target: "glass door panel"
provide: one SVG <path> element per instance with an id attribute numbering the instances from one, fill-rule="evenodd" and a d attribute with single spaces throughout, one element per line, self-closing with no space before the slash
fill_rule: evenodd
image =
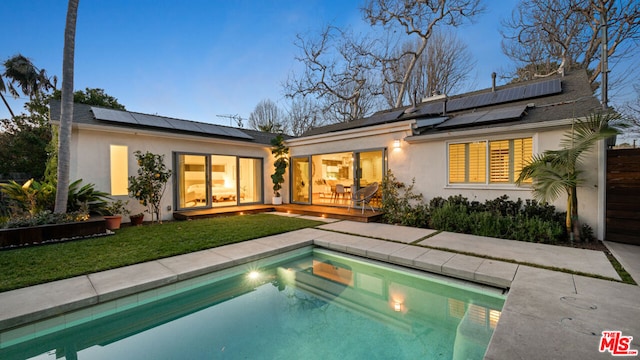
<path id="1" fill-rule="evenodd" d="M 299 203 L 310 203 L 309 195 L 310 193 L 310 183 L 309 181 L 310 165 L 308 157 L 292 158 L 291 168 L 292 174 L 292 202 Z"/>
<path id="2" fill-rule="evenodd" d="M 179 155 L 177 160 L 179 172 L 178 197 L 178 204 L 179 208 L 203 207 L 207 206 L 206 173 L 206 157 L 203 155 Z"/>
<path id="3" fill-rule="evenodd" d="M 211 171 L 210 186 L 212 207 L 217 207 L 235 205 L 237 204 L 236 158 L 235 156 L 211 155 Z"/>
<path id="4" fill-rule="evenodd" d="M 368 186 L 376 182 L 381 186 L 385 170 L 384 155 L 384 150 L 375 150 L 373 151 L 369 151 L 356 153 L 355 157 L 357 162 L 356 165 L 356 172 L 357 176 L 355 182 L 358 189 Z M 380 189 L 370 204 L 375 207 L 381 206 L 381 192 Z"/>
<path id="5" fill-rule="evenodd" d="M 240 203 L 255 203 L 262 202 L 263 197 L 262 192 L 262 159 L 243 158 L 239 158 L 239 169 Z"/>
<path id="6" fill-rule="evenodd" d="M 353 152 L 344 152 L 342 153 L 322 154 L 312 156 L 312 204 L 325 205 L 349 206 L 350 192 L 351 192 L 354 182 L 353 159 Z"/>

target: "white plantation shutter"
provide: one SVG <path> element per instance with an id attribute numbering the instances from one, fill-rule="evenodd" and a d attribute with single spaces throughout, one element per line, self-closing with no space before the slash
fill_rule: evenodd
<path id="1" fill-rule="evenodd" d="M 465 144 L 449 144 L 449 183 L 465 183 L 465 173 L 466 164 L 465 157 Z"/>
<path id="2" fill-rule="evenodd" d="M 468 143 L 468 183 L 486 183 L 486 141 Z"/>
<path id="3" fill-rule="evenodd" d="M 500 141 L 490 141 L 490 155 L 489 159 L 490 175 L 490 183 L 510 183 L 510 162 L 509 149 L 511 140 L 502 140 Z"/>

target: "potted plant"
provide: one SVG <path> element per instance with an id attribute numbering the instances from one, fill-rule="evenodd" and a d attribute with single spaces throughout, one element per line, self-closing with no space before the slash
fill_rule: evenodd
<path id="1" fill-rule="evenodd" d="M 121 199 L 110 203 L 105 206 L 105 210 L 106 214 L 104 217 L 106 224 L 107 229 L 112 230 L 119 229 L 121 224 L 122 216 L 127 215 L 130 213 L 126 206 L 128 205 L 128 201 L 124 203 Z"/>
<path id="2" fill-rule="evenodd" d="M 272 147 L 271 151 L 275 158 L 274 165 L 274 172 L 271 176 L 273 184 L 274 195 L 272 199 L 272 204 L 277 205 L 282 205 L 282 198 L 280 192 L 285 179 L 284 177 L 288 163 L 287 155 L 289 151 L 288 147 L 284 143 L 284 137 L 280 134 L 271 140 Z"/>
<path id="3" fill-rule="evenodd" d="M 142 211 L 141 213 L 131 214 L 129 217 L 132 225 L 138 226 L 142 224 L 144 219 L 144 214 Z"/>

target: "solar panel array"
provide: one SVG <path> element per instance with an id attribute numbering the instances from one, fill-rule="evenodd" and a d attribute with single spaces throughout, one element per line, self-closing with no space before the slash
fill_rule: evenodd
<path id="1" fill-rule="evenodd" d="M 561 92 L 561 79 L 552 79 L 531 84 L 478 94 L 460 98 L 450 99 L 447 103 L 447 111 L 456 111 L 475 108 L 526 99 L 559 93 Z"/>
<path id="2" fill-rule="evenodd" d="M 484 124 L 520 118 L 519 117 L 523 114 L 527 107 L 526 105 L 519 105 L 505 108 L 472 112 L 454 117 L 436 126 L 436 128 L 447 128 L 480 124 Z"/>
<path id="3" fill-rule="evenodd" d="M 254 138 L 238 129 L 211 124 L 150 115 L 96 107 L 91 107 L 92 112 L 97 120 L 107 121 L 134 125 L 192 132 L 218 136 L 229 137 L 253 140 Z"/>

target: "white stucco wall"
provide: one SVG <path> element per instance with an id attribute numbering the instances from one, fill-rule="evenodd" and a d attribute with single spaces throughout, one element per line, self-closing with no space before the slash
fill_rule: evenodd
<path id="1" fill-rule="evenodd" d="M 426 201 L 438 196 L 445 197 L 461 194 L 471 201 L 476 200 L 482 202 L 507 194 L 510 199 L 533 199 L 530 188 L 508 184 L 502 185 L 448 185 L 447 162 L 447 144 L 452 141 L 459 142 L 533 137 L 533 153 L 559 148 L 560 141 L 569 126 L 567 122 L 554 122 L 543 128 L 539 123 L 525 128 L 521 126 L 501 127 L 470 131 L 459 131 L 435 135 L 411 137 L 411 122 L 404 122 L 373 127 L 292 140 L 288 142 L 292 156 L 311 155 L 347 151 L 355 151 L 376 148 L 386 148 L 388 156 L 388 167 L 400 182 L 409 183 L 415 178 L 415 191 L 423 194 Z M 602 203 L 598 202 L 600 185 L 598 183 L 598 155 L 603 150 L 599 148 L 587 155 L 583 165 L 584 176 L 589 179 L 578 189 L 579 211 L 581 221 L 593 227 L 596 237 L 603 238 Z M 566 197 L 563 195 L 552 204 L 562 211 L 566 210 Z M 400 149 L 392 149 L 394 139 L 403 139 Z"/>
<path id="2" fill-rule="evenodd" d="M 80 129 L 76 127 L 73 131 L 72 138 L 72 153 L 70 176 L 70 180 L 83 179 L 83 183 L 93 183 L 98 190 L 110 193 L 110 145 L 124 145 L 128 147 L 128 168 L 129 176 L 135 175 L 138 167 L 133 153 L 137 150 L 164 155 L 165 165 L 175 173 L 173 158 L 173 152 L 183 152 L 205 154 L 243 156 L 259 158 L 263 158 L 263 195 L 266 203 L 270 203 L 273 191 L 270 176 L 273 170 L 273 162 L 269 147 L 265 145 L 244 143 L 235 141 L 216 139 L 207 139 L 200 137 L 160 132 L 140 131 L 133 133 L 116 132 L 105 129 L 84 127 Z M 173 211 L 176 207 L 173 191 L 174 186 L 172 178 L 168 183 L 162 202 L 162 220 L 172 219 Z M 113 196 L 114 199 L 130 200 L 129 207 L 132 212 L 140 212 L 146 209 L 135 200 L 126 196 Z M 145 220 L 151 220 L 150 214 L 145 213 Z M 289 188 L 285 183 L 285 189 Z M 172 210 L 166 210 L 170 206 Z M 287 196 L 286 190 L 284 196 Z"/>

